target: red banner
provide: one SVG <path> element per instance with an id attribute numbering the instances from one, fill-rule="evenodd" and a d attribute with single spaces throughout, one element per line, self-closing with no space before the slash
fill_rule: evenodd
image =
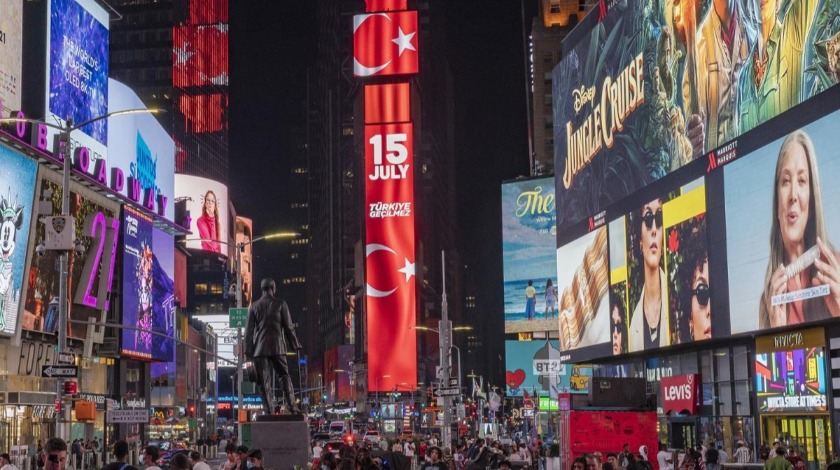
<path id="1" fill-rule="evenodd" d="M 700 378 L 699 374 L 688 374 L 661 378 L 661 386 L 663 401 L 663 413 L 668 414 L 672 412 L 680 414 L 688 413 L 692 415 L 696 414 L 698 410 L 698 404 Z"/>
<path id="2" fill-rule="evenodd" d="M 365 0 L 366 6 L 366 11 L 371 12 L 385 11 L 396 10 L 403 10 L 407 9 L 407 0 Z"/>
<path id="3" fill-rule="evenodd" d="M 416 360 L 416 333 L 412 328 L 416 323 L 415 232 L 414 210 L 413 128 L 411 123 L 365 125 L 365 141 L 366 281 L 368 361 L 368 391 L 391 391 L 398 386 L 402 390 L 416 388 L 417 381 Z"/>
<path id="4" fill-rule="evenodd" d="M 354 59 L 354 76 L 363 77 L 414 74 L 418 72 L 418 57 L 417 46 L 419 41 L 417 36 L 418 26 L 417 11 L 402 11 L 400 12 L 384 12 L 356 15 L 353 19 Z"/>

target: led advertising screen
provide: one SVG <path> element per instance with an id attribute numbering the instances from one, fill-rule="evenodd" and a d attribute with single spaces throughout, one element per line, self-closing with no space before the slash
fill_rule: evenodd
<path id="1" fill-rule="evenodd" d="M 122 288 L 123 324 L 140 328 L 136 330 L 122 330 L 122 354 L 134 358 L 159 361 L 167 361 L 173 358 L 174 343 L 171 339 L 151 333 L 156 332 L 170 337 L 174 336 L 175 305 L 174 294 L 174 242 L 173 237 L 155 228 L 150 217 L 124 205 L 123 220 L 123 284 Z"/>
<path id="2" fill-rule="evenodd" d="M 557 314 L 556 257 L 556 217 L 554 201 L 554 178 L 541 178 L 506 183 L 502 184 L 502 224 L 505 314 L 505 333 L 513 333 L 556 330 Z"/>
<path id="3" fill-rule="evenodd" d="M 835 111 L 811 123 L 785 134 L 727 164 L 724 168 L 726 239 L 729 279 L 729 299 L 731 315 L 731 332 L 735 334 L 804 323 L 840 316 L 840 255 L 837 250 L 840 238 L 840 185 L 835 183 L 840 172 L 840 136 L 837 125 L 840 120 L 840 111 Z"/>
<path id="4" fill-rule="evenodd" d="M 354 77 L 361 77 L 415 74 L 419 71 L 418 41 L 418 11 L 388 11 L 353 16 L 353 27 Z"/>
<path id="5" fill-rule="evenodd" d="M 105 313 L 108 309 L 120 228 L 117 205 L 110 200 L 85 188 L 80 187 L 72 190 L 70 201 L 70 213 L 75 219 L 76 237 L 84 248 L 84 253 L 71 253 L 69 265 L 70 275 L 69 285 L 71 297 L 68 319 L 82 321 L 104 321 Z M 36 247 L 44 242 L 45 228 L 43 219 L 37 221 L 35 239 L 30 249 L 31 264 L 29 269 L 23 320 L 23 329 L 51 334 L 57 334 L 58 325 L 60 273 L 57 267 L 59 263 L 59 252 L 49 251 L 39 254 L 35 252 Z M 50 172 L 41 177 L 38 198 L 52 210 L 47 215 L 60 215 L 62 194 L 61 175 Z M 68 325 L 68 337 L 85 339 L 89 326 L 71 321 Z"/>
<path id="6" fill-rule="evenodd" d="M 251 242 L 253 233 L 253 221 L 249 218 L 236 216 L 236 244 L 245 244 L 240 254 L 240 258 L 241 266 L 238 267 L 240 275 L 240 287 L 242 291 L 242 307 L 250 307 L 252 300 L 253 284 L 252 277 L 253 268 L 252 263 L 253 259 L 252 252 L 253 245 L 249 243 Z"/>
<path id="7" fill-rule="evenodd" d="M 109 110 L 108 94 L 109 56 L 109 14 L 93 0 L 50 0 L 48 12 L 49 23 L 47 40 L 46 121 L 65 123 L 69 117 L 76 125 L 107 114 Z M 79 145 L 90 149 L 91 160 L 90 171 L 92 175 L 97 162 L 107 158 L 108 119 L 102 119 L 84 126 L 72 134 L 73 148 Z M 50 128 L 49 133 L 50 142 L 57 132 Z"/>
<path id="8" fill-rule="evenodd" d="M 366 244 L 365 248 L 366 302 L 366 321 L 368 341 L 368 391 L 389 391 L 398 386 L 417 387 L 417 334 L 412 327 L 416 325 L 416 295 L 417 287 L 415 258 L 414 165 L 413 129 L 411 122 L 365 125 L 365 204 Z"/>
<path id="9" fill-rule="evenodd" d="M 14 335 L 16 333 L 25 276 L 25 266 L 33 208 L 34 192 L 38 163 L 0 144 L 0 218 L 0 292 L 0 334 Z"/>
<path id="10" fill-rule="evenodd" d="M 7 116 L 9 112 L 21 109 L 22 67 L 23 0 L 0 0 L 0 115 Z"/>
<path id="11" fill-rule="evenodd" d="M 726 2 L 723 12 L 712 11 L 712 2 L 685 2 L 667 0 L 653 4 L 646 2 L 601 2 L 564 41 L 564 55 L 553 71 L 554 155 L 555 159 L 558 231 L 580 221 L 656 180 L 736 138 L 751 129 L 836 84 L 840 78 L 840 38 L 836 24 L 837 6 L 832 2 L 803 1 L 785 2 L 762 2 L 759 8 L 748 2 Z M 738 19 L 722 41 L 721 16 Z M 764 57 L 752 51 L 767 51 Z"/>
<path id="12" fill-rule="evenodd" d="M 229 224 L 228 193 L 227 186 L 210 179 L 181 174 L 175 174 L 175 191 L 176 199 L 185 201 L 187 213 L 183 225 L 193 233 L 187 236 L 186 248 L 199 249 L 227 255 L 228 231 Z"/>
<path id="13" fill-rule="evenodd" d="M 811 348 L 772 352 L 756 355 L 756 392 L 760 413 L 780 413 L 822 411 L 826 410 L 826 359 L 823 347 L 809 347 Z"/>
<path id="14" fill-rule="evenodd" d="M 236 357 L 234 353 L 234 345 L 236 344 L 237 332 L 237 328 L 229 328 L 230 318 L 228 314 L 195 314 L 193 317 L 212 327 L 218 338 L 217 347 L 217 352 L 219 356 L 219 364 L 223 367 L 236 365 Z"/>
<path id="15" fill-rule="evenodd" d="M 559 293 L 559 316 L 560 348 L 564 362 L 577 362 L 583 358 L 604 355 L 609 344 L 610 336 L 609 302 L 607 297 L 609 275 L 608 254 L 608 240 L 606 227 L 601 227 L 566 244 L 557 249 L 557 285 Z"/>
<path id="16" fill-rule="evenodd" d="M 228 85 L 228 24 L 214 22 L 210 24 L 177 26 L 173 28 L 173 86 L 180 88 L 214 85 L 219 86 Z"/>
<path id="17" fill-rule="evenodd" d="M 174 141 L 152 113 L 140 113 L 120 116 L 112 120 L 107 129 L 109 167 L 121 169 L 126 179 L 131 178 L 139 180 L 144 196 L 143 201 L 147 200 L 145 196 L 150 190 L 154 193 L 153 200 L 158 201 L 157 210 L 163 206 L 163 216 L 170 221 L 174 221 L 174 164 L 175 146 Z M 113 79 L 108 79 L 109 88 L 108 101 L 110 110 L 143 109 L 147 108 L 134 91 L 127 86 Z"/>
<path id="18" fill-rule="evenodd" d="M 507 340 L 505 344 L 507 396 L 523 396 L 523 390 L 533 397 L 540 396 L 546 396 L 556 399 L 558 393 L 563 392 L 584 394 L 588 393 L 592 370 L 591 366 L 584 364 L 565 364 L 560 361 L 561 352 L 558 348 L 558 342 L 554 340 L 515 341 Z"/>
<path id="19" fill-rule="evenodd" d="M 610 283 L 610 304 L 613 354 L 639 351 L 712 338 L 711 298 L 709 266 L 709 246 L 707 233 L 705 184 L 702 178 L 645 202 L 636 209 L 610 223 L 611 268 Z"/>

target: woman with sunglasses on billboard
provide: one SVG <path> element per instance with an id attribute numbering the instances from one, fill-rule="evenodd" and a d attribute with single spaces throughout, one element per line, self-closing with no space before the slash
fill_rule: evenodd
<path id="1" fill-rule="evenodd" d="M 631 352 L 666 346 L 670 345 L 668 313 L 665 296 L 666 286 L 666 277 L 661 265 L 663 245 L 662 214 L 662 200 L 657 198 L 642 207 L 640 220 L 639 241 L 644 282 L 639 299 L 631 317 L 629 339 Z"/>
<path id="2" fill-rule="evenodd" d="M 679 267 L 679 275 L 681 286 L 681 310 L 688 314 L 688 336 L 684 332 L 681 336 L 681 341 L 693 341 L 711 338 L 710 293 L 711 295 L 709 275 L 708 248 L 706 236 L 706 219 L 704 217 L 697 220 L 696 225 L 689 226 L 685 237 L 680 244 L 680 249 L 683 253 L 683 259 Z"/>
<path id="3" fill-rule="evenodd" d="M 776 165 L 770 245 L 771 250 L 765 278 L 765 289 L 760 301 L 759 312 L 759 328 L 776 327 L 840 316 L 840 263 L 834 249 L 830 244 L 826 229 L 817 161 L 813 144 L 807 133 L 802 130 L 797 130 L 786 137 L 781 146 Z M 828 285 L 827 295 L 809 288 Z M 777 296 L 798 291 L 797 299 Z"/>

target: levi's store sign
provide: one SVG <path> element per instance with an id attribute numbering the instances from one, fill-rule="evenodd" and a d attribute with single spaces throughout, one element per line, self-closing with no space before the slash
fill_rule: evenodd
<path id="1" fill-rule="evenodd" d="M 698 405 L 698 394 L 700 378 L 699 374 L 688 374 L 661 378 L 661 384 L 663 408 L 663 414 L 683 414 L 687 413 L 693 415 L 697 413 Z"/>
<path id="2" fill-rule="evenodd" d="M 354 77 L 369 77 L 414 74 L 418 73 L 418 19 L 416 11 L 392 11 L 357 15 L 353 17 Z"/>
<path id="3" fill-rule="evenodd" d="M 411 327 L 416 324 L 416 298 L 414 208 L 413 131 L 411 123 L 365 125 L 365 161 L 366 261 L 367 330 L 369 378 L 368 390 L 377 391 L 392 390 L 397 383 L 412 388 L 416 386 L 416 333 Z"/>

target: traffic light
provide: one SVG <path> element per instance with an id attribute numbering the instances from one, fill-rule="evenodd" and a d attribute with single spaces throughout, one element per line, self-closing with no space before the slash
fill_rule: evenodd
<path id="1" fill-rule="evenodd" d="M 321 397 L 323 402 L 327 400 L 327 394 L 325 393 L 323 393 Z"/>
<path id="2" fill-rule="evenodd" d="M 188 409 L 188 416 L 190 417 L 194 417 L 195 415 L 195 407 L 194 405 L 190 405 Z"/>

